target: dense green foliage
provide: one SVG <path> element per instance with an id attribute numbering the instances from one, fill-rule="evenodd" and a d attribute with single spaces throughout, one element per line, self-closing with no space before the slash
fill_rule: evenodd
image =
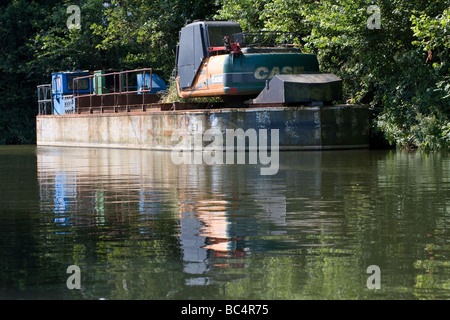
<path id="1" fill-rule="evenodd" d="M 81 69 L 86 70 L 113 69 L 123 69 L 151 67 L 163 78 L 168 79 L 174 67 L 175 49 L 178 38 L 178 32 L 187 20 L 212 18 L 219 6 L 213 0 L 160 1 L 114 0 L 110 1 L 96 0 L 60 0 L 56 1 L 32 0 L 12 0 L 0 5 L 0 39 L 2 43 L 0 50 L 0 144 L 35 143 L 35 117 L 37 113 L 37 85 L 50 82 L 52 72 L 63 70 Z M 66 24 L 72 13 L 66 10 L 71 4 L 79 6 L 81 13 L 81 29 L 69 29 Z"/>
<path id="2" fill-rule="evenodd" d="M 323 71 L 335 73 L 344 79 L 345 95 L 348 102 L 369 104 L 373 107 L 382 107 L 383 111 L 374 124 L 375 129 L 381 131 L 390 142 L 400 147 L 436 150 L 448 150 L 450 145 L 450 66 L 448 61 L 450 46 L 450 13 L 448 0 L 425 1 L 395 0 L 366 1 L 368 0 L 346 1 L 323 0 L 319 1 L 302 0 L 226 0 L 217 17 L 237 20 L 250 29 L 282 30 L 301 34 L 305 49 L 317 54 Z M 380 7 L 380 28 L 369 28 L 366 23 L 373 18 L 373 13 L 367 10 L 371 4 Z"/>
<path id="3" fill-rule="evenodd" d="M 448 150 L 450 145 L 450 68 L 448 59 L 450 46 L 450 12 L 448 0 L 419 1 L 405 0 L 351 1 L 315 0 L 185 0 L 151 1 L 125 0 L 120 1 L 86 0 L 77 1 L 61 0 L 56 2 L 14 0 L 0 6 L 0 34 L 3 45 L 0 52 L 0 112 L 0 143 L 31 143 L 34 138 L 34 116 L 36 112 L 36 85 L 48 82 L 52 71 L 76 68 L 93 70 L 97 69 L 151 67 L 168 81 L 174 67 L 175 51 L 179 30 L 188 20 L 218 18 L 238 20 L 245 31 L 274 30 L 291 32 L 297 35 L 297 40 L 306 50 L 317 54 L 323 71 L 335 73 L 343 78 L 346 102 L 365 103 L 383 110 L 372 125 L 392 143 L 399 147 L 429 150 Z M 66 22 L 69 16 L 66 10 L 70 4 L 79 5 L 81 10 L 81 29 L 67 29 Z M 380 28 L 369 28 L 367 22 L 373 20 L 373 12 L 367 10 L 371 4 L 380 8 Z"/>

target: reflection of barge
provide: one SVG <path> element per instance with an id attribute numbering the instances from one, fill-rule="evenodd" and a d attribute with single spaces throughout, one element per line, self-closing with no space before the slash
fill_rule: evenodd
<path id="1" fill-rule="evenodd" d="M 201 133 L 199 130 L 218 129 L 224 133 L 228 129 L 260 129 L 279 130 L 279 149 L 314 149 L 359 148 L 367 147 L 369 138 L 369 116 L 367 107 L 332 103 L 342 99 L 342 81 L 332 74 L 320 74 L 316 56 L 303 53 L 295 46 L 266 44 L 267 38 L 280 40 L 280 33 L 242 33 L 238 23 L 224 21 L 188 23 L 180 32 L 180 41 L 177 50 L 177 73 L 176 80 L 178 95 L 183 98 L 192 97 L 222 97 L 224 103 L 158 103 L 158 92 L 166 89 L 164 81 L 148 69 L 120 71 L 97 71 L 92 74 L 67 72 L 54 74 L 52 84 L 38 87 L 39 97 L 39 115 L 37 119 L 37 145 L 78 146 L 153 149 L 172 149 L 178 142 L 171 139 L 173 133 L 177 131 L 187 135 Z M 264 40 L 254 40 L 260 36 Z"/>

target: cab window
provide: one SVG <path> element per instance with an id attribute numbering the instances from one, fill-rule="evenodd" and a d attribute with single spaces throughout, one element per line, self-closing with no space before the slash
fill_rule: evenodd
<path id="1" fill-rule="evenodd" d="M 77 84 L 78 86 L 78 90 L 88 90 L 89 88 L 89 79 L 81 79 L 74 82 L 73 79 L 77 77 L 75 76 L 70 76 L 72 77 L 67 77 L 67 89 L 69 90 L 73 90 L 73 86 L 75 83 L 75 90 L 77 90 Z"/>

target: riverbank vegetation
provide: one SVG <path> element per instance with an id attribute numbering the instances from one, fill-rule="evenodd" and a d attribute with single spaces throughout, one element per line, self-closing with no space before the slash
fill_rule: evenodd
<path id="1" fill-rule="evenodd" d="M 190 0 L 147 1 L 129 0 L 115 1 L 91 0 L 73 1 L 13 0 L 0 5 L 0 36 L 3 45 L 0 52 L 0 144 L 23 143 L 35 143 L 35 116 L 37 112 L 36 85 L 49 82 L 51 72 L 76 68 L 89 70 L 151 67 L 168 82 L 175 65 L 175 51 L 179 31 L 187 20 L 206 19 L 231 19 L 240 22 L 245 31 L 274 30 L 294 33 L 299 44 L 307 51 L 318 55 L 321 71 L 335 73 L 344 80 L 344 94 L 348 103 L 364 103 L 380 110 L 372 128 L 398 148 L 429 150 L 450 150 L 450 12 L 448 0 L 421 1 L 401 0 L 356 1 L 310 0 Z M 70 5 L 79 5 L 81 29 L 69 29 L 66 24 L 71 14 L 66 11 Z"/>

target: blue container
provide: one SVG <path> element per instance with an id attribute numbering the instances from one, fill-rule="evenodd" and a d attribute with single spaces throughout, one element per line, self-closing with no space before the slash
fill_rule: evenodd
<path id="1" fill-rule="evenodd" d="M 74 92 L 78 94 L 87 94 L 92 93 L 92 83 L 91 79 L 86 78 L 74 83 L 76 87 L 78 82 L 78 89 L 73 90 L 73 86 L 74 84 L 73 79 L 77 77 L 88 76 L 90 72 L 86 71 L 66 71 L 60 72 L 52 73 L 52 96 L 54 108 L 54 114 L 60 115 L 73 112 L 75 105 L 73 95 Z"/>
<path id="2" fill-rule="evenodd" d="M 138 91 L 147 90 L 151 89 L 151 91 L 145 93 L 155 94 L 161 91 L 165 91 L 167 88 L 165 83 L 163 79 L 157 75 L 153 74 L 145 73 L 145 83 L 144 80 L 144 74 L 140 73 L 141 74 L 137 74 L 137 83 Z M 150 80 L 151 82 L 151 87 L 150 84 Z"/>
<path id="3" fill-rule="evenodd" d="M 65 71 L 63 72 L 57 72 L 52 74 L 52 93 L 58 94 L 69 95 L 73 95 L 73 79 L 77 77 L 89 76 L 89 71 Z M 86 78 L 78 81 L 79 90 L 74 89 L 76 93 L 87 94 L 92 92 L 92 83 L 91 79 Z"/>

